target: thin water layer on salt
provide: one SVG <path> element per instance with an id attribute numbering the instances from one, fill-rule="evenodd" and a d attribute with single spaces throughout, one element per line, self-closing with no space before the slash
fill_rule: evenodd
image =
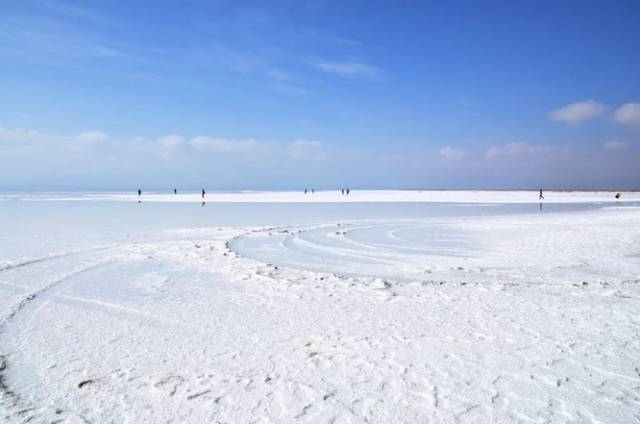
<path id="1" fill-rule="evenodd" d="M 546 213 L 560 211 L 575 211 L 603 207 L 598 204 L 567 203 L 535 204 L 508 204 L 498 205 L 475 204 L 419 203 L 292 203 L 204 203 L 165 202 L 79 201 L 51 201 L 44 202 L 0 202 L 0 219 L 5 224 L 0 230 L 0 265 L 70 252 L 105 243 L 114 243 L 124 238 L 147 237 L 156 237 L 160 231 L 183 228 L 232 227 L 268 227 L 340 222 L 358 220 L 381 220 L 418 219 L 443 216 L 475 216 L 520 213 Z M 628 203 L 616 207 L 636 204 Z"/>

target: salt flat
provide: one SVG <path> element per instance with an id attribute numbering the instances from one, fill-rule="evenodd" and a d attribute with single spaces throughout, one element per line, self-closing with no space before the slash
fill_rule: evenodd
<path id="1" fill-rule="evenodd" d="M 353 190 L 349 195 L 341 194 L 341 190 L 323 190 L 305 193 L 301 191 L 263 191 L 207 192 L 203 199 L 199 191 L 174 194 L 168 190 L 163 192 L 159 191 L 144 191 L 142 197 L 133 192 L 93 193 L 17 193 L 0 195 L 0 200 L 21 200 L 25 201 L 66 200 L 174 202 L 201 202 L 204 198 L 205 202 L 224 203 L 303 203 L 388 202 L 412 202 L 479 203 L 531 203 L 539 201 L 539 193 L 535 190 L 503 190 L 499 191 L 483 190 Z M 640 191 L 622 191 L 619 200 L 614 197 L 617 191 L 611 190 L 592 191 L 544 190 L 544 203 L 589 203 L 616 202 L 640 202 Z"/>
<path id="2" fill-rule="evenodd" d="M 184 422 L 255 423 L 306 422 L 401 423 L 428 422 L 591 422 L 624 423 L 640 421 L 640 208 L 635 202 L 603 204 L 611 193 L 570 195 L 546 193 L 542 209 L 534 192 L 517 192 L 513 205 L 498 203 L 508 192 L 484 192 L 482 199 L 443 192 L 442 198 L 459 196 L 459 201 L 440 205 L 412 200 L 419 192 L 392 192 L 403 201 L 373 201 L 384 193 L 372 193 L 366 202 L 285 203 L 279 200 L 305 194 L 252 193 L 254 201 L 201 205 L 186 201 L 174 205 L 172 196 L 159 195 L 154 203 L 121 194 L 95 195 L 29 196 L 46 202 L 1 202 L 0 217 L 13 224 L 0 229 L 0 349 L 4 366 L 0 373 L 0 413 L 5 422 Z M 534 196 L 533 204 L 524 201 L 524 196 Z"/>

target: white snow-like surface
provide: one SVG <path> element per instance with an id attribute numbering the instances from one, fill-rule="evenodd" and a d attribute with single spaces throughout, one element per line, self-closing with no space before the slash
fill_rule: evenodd
<path id="1" fill-rule="evenodd" d="M 47 204 L 0 205 L 0 214 L 14 223 L 0 232 L 0 422 L 263 423 L 453 423 L 576 422 L 629 423 L 640 422 L 640 208 L 634 206 L 592 207 L 539 213 L 505 212 L 499 206 L 461 215 L 453 204 L 430 215 L 385 209 L 365 219 L 319 219 L 314 210 L 291 204 L 278 209 L 281 226 L 267 223 L 268 210 L 248 204 L 245 225 L 175 226 L 168 218 L 187 209 L 171 209 L 169 215 L 153 215 L 159 205 L 141 209 L 112 209 L 107 213 L 121 227 L 107 228 L 80 218 L 107 205 L 98 203 L 85 210 L 72 205 L 55 214 Z M 130 222 L 137 211 L 140 220 L 157 220 L 152 229 Z M 42 208 L 42 221 L 29 217 L 32 208 Z"/>
<path id="2" fill-rule="evenodd" d="M 539 192 L 535 190 L 501 191 L 471 190 L 355 190 L 344 196 L 340 190 L 324 190 L 313 193 L 276 191 L 207 192 L 204 198 L 204 202 L 221 203 L 237 202 L 242 203 L 315 203 L 359 202 L 433 202 L 456 203 L 539 203 Z M 140 197 L 135 193 L 78 193 L 0 194 L 0 200 L 28 200 L 32 201 L 55 200 L 90 200 L 164 202 L 203 202 L 201 192 L 181 193 L 175 195 L 171 193 L 145 192 Z M 544 203 L 591 203 L 614 202 L 640 202 L 640 191 L 620 191 L 621 196 L 618 200 L 614 196 L 619 191 L 544 191 Z"/>

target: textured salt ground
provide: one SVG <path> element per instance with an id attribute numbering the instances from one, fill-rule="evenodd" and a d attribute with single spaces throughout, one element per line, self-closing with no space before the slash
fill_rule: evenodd
<path id="1" fill-rule="evenodd" d="M 437 273 L 420 279 L 364 278 L 342 276 L 340 270 L 305 270 L 258 261 L 229 250 L 230 241 L 284 231 L 315 231 L 318 227 L 307 228 L 191 230 L 167 232 L 153 240 L 110 244 L 6 265 L 0 274 L 1 309 L 0 350 L 7 362 L 0 383 L 0 410 L 6 422 L 359 422 L 635 422 L 640 420 L 640 287 L 638 211 L 633 209 L 548 216 L 498 217 L 447 223 L 453 239 L 467 241 L 454 257 L 443 247 L 442 255 L 424 254 L 425 263 L 402 251 L 413 268 Z M 374 229 L 358 246 L 372 260 L 399 260 L 380 227 L 416 228 L 415 223 L 367 223 L 348 223 Z M 572 267 L 549 267 L 550 283 L 530 270 L 550 261 L 571 261 Z M 331 229 L 311 237 L 323 254 L 334 253 L 336 239 L 325 240 Z M 338 260 L 327 260 L 327 266 L 353 263 L 339 251 Z M 496 242 L 478 244 L 476 239 L 499 232 Z M 467 259 L 479 251 L 485 254 L 470 265 Z M 530 234 L 538 234 L 539 242 L 532 242 Z M 488 276 L 475 278 L 482 268 Z"/>
<path id="2" fill-rule="evenodd" d="M 379 277 L 402 281 L 412 281 L 424 279 L 463 282 L 510 282 L 516 279 L 530 283 L 537 282 L 546 284 L 567 282 L 567 278 L 608 280 L 613 274 L 620 281 L 632 281 L 638 278 L 638 257 L 634 255 L 634 248 L 639 242 L 636 232 L 628 230 L 638 226 L 636 213 L 626 214 L 620 212 L 613 223 L 610 216 L 600 213 L 582 213 L 572 215 L 569 227 L 562 223 L 568 216 L 560 214 L 541 217 L 530 215 L 503 216 L 498 220 L 494 217 L 476 217 L 472 219 L 444 218 L 417 221 L 411 220 L 388 222 L 375 221 L 331 224 L 260 231 L 256 231 L 234 238 L 231 243 L 232 248 L 242 254 L 265 262 L 317 271 L 328 270 L 345 275 Z M 611 208 L 612 214 L 619 211 Z"/>

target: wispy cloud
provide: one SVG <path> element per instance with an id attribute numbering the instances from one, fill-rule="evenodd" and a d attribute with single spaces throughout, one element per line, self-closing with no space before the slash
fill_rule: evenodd
<path id="1" fill-rule="evenodd" d="M 321 61 L 313 63 L 317 68 L 325 72 L 346 77 L 374 77 L 380 75 L 382 71 L 377 67 L 360 62 L 354 61 L 339 62 Z"/>
<path id="2" fill-rule="evenodd" d="M 109 58 L 122 58 L 131 59 L 130 55 L 119 50 L 114 48 L 102 45 L 95 45 L 89 47 L 89 53 L 93 55 L 98 57 Z"/>
<path id="3" fill-rule="evenodd" d="M 606 142 L 603 146 L 605 149 L 610 150 L 623 150 L 629 147 L 632 144 L 628 141 L 618 140 L 611 140 Z"/>
<path id="4" fill-rule="evenodd" d="M 306 95 L 311 93 L 311 91 L 299 86 L 287 83 L 281 82 L 276 82 L 278 83 L 269 84 L 269 87 L 274 90 L 282 93 L 302 95 Z"/>
<path id="5" fill-rule="evenodd" d="M 439 154 L 442 159 L 447 162 L 455 162 L 464 159 L 466 155 L 466 151 L 456 148 L 448 147 L 444 147 L 440 149 Z"/>
<path id="6" fill-rule="evenodd" d="M 275 91 L 290 94 L 305 95 L 311 92 L 297 83 L 298 78 L 296 76 L 285 70 L 280 68 L 271 68 L 266 71 L 266 75 L 273 81 L 267 85 Z"/>
<path id="7" fill-rule="evenodd" d="M 567 123 L 577 123 L 595 118 L 605 113 L 607 109 L 604 104 L 591 100 L 586 100 L 588 101 L 575 102 L 553 110 L 549 111 L 549 117 L 552 121 Z"/>
<path id="8" fill-rule="evenodd" d="M 640 103 L 627 103 L 618 108 L 614 113 L 614 120 L 619 123 L 627 125 L 640 125 Z"/>
<path id="9" fill-rule="evenodd" d="M 96 13 L 92 10 L 88 8 L 69 2 L 56 0 L 42 0 L 38 3 L 42 6 L 54 12 L 68 17 L 77 18 L 89 19 L 94 20 L 96 17 Z"/>
<path id="10" fill-rule="evenodd" d="M 355 47 L 361 45 L 361 43 L 357 40 L 352 38 L 346 37 L 330 37 L 329 39 L 337 44 L 343 45 L 346 46 Z"/>
<path id="11" fill-rule="evenodd" d="M 504 157 L 545 155 L 566 152 L 566 150 L 557 146 L 541 145 L 534 145 L 523 142 L 512 142 L 498 147 L 492 147 L 485 152 L 485 157 L 488 158 Z"/>
<path id="12" fill-rule="evenodd" d="M 291 78 L 291 77 L 290 73 L 282 69 L 278 68 L 267 69 L 266 73 L 268 77 L 278 80 L 287 80 Z"/>

